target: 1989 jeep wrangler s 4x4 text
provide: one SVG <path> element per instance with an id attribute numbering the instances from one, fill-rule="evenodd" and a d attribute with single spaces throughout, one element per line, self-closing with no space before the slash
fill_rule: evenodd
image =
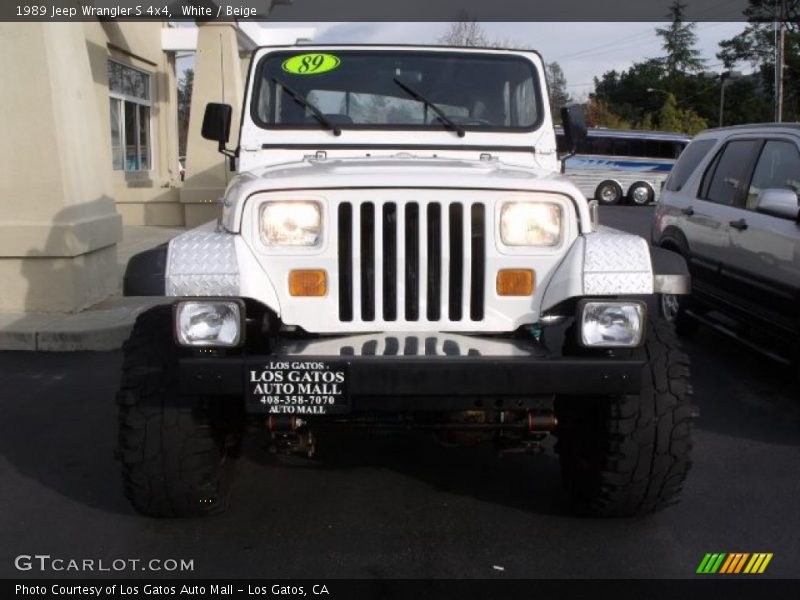
<path id="1" fill-rule="evenodd" d="M 689 277 L 680 256 L 650 248 L 644 239 L 598 226 L 594 207 L 560 172 L 541 56 L 531 51 L 397 46 L 260 47 L 253 55 L 236 150 L 227 150 L 232 108 L 219 103 L 207 106 L 202 133 L 239 165 L 221 201 L 220 220 L 187 232 L 130 261 L 125 284 L 128 295 L 163 295 L 171 300 L 140 316 L 126 346 L 119 402 L 119 449 L 126 494 L 140 512 L 155 516 L 191 516 L 219 511 L 226 506 L 230 468 L 244 433 L 257 424 L 279 452 L 314 453 L 316 427 L 427 428 L 451 444 L 494 439 L 503 450 L 537 451 L 546 435 L 556 434 L 564 483 L 578 511 L 602 517 L 647 513 L 677 499 L 690 465 L 692 407 L 689 401 L 688 365 L 669 324 L 652 317 L 646 303 L 656 293 L 686 293 Z M 573 140 L 586 131 L 579 112 L 566 109 L 564 126 Z"/>

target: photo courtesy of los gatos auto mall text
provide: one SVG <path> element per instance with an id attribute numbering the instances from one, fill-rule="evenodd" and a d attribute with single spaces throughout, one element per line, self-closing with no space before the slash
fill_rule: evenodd
<path id="1" fill-rule="evenodd" d="M 800 418 L 800 0 L 672 0 L 542 3 L 409 0 L 401 5 L 323 0 L 178 0 L 166 3 L 52 0 L 0 6 L 0 112 L 5 115 L 0 208 L 0 441 L 0 575 L 13 597 L 173 597 L 480 598 L 581 597 L 598 592 L 633 598 L 707 597 L 711 587 L 731 598 L 798 597 Z"/>

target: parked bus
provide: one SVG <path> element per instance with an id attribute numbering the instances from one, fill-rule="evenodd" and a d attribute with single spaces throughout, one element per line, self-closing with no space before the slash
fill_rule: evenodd
<path id="1" fill-rule="evenodd" d="M 664 132 L 619 130 L 595 128 L 589 130 L 586 141 L 577 148 L 577 153 L 565 161 L 564 172 L 581 190 L 587 198 L 595 198 L 602 204 L 611 205 L 626 201 L 635 205 L 646 205 L 656 201 L 663 182 L 667 177 L 680 153 L 690 140 L 688 135 Z M 558 152 L 566 152 L 563 129 L 556 127 Z"/>

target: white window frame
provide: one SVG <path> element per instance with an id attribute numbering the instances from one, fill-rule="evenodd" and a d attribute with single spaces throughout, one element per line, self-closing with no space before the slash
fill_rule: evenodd
<path id="1" fill-rule="evenodd" d="M 147 89 L 149 98 L 147 100 L 111 90 L 110 81 L 108 88 L 110 101 L 120 101 L 120 109 L 118 113 L 120 119 L 120 134 L 123 157 L 122 169 L 117 169 L 112 166 L 113 171 L 128 173 L 145 172 L 153 170 L 153 149 L 152 100 L 152 84 L 153 80 L 152 73 L 132 66 L 120 61 L 108 57 L 108 62 L 112 62 L 125 68 L 140 72 L 147 77 L 148 84 Z M 141 160 L 140 129 L 140 113 L 139 106 L 145 106 L 149 109 L 148 113 L 147 134 L 149 148 L 147 166 L 139 165 L 139 169 L 127 169 L 127 146 L 125 120 L 125 102 L 129 102 L 137 106 L 135 113 L 135 123 L 134 127 L 136 134 L 135 144 L 137 161 Z"/>

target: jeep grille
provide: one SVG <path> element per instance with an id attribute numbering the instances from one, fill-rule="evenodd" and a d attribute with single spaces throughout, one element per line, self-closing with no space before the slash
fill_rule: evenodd
<path id="1" fill-rule="evenodd" d="M 340 203 L 338 209 L 339 319 L 344 322 L 354 321 L 354 317 L 367 322 L 381 319 L 385 321 L 438 322 L 482 321 L 484 317 L 484 271 L 486 247 L 486 221 L 484 203 L 426 202 Z"/>

